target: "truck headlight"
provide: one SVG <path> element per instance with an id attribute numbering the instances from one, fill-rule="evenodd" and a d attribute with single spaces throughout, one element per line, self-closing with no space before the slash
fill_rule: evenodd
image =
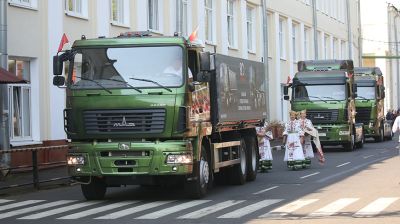
<path id="1" fill-rule="evenodd" d="M 170 154 L 167 156 L 166 163 L 169 164 L 191 164 L 193 161 L 192 154 L 186 153 L 188 154 Z"/>
<path id="2" fill-rule="evenodd" d="M 67 164 L 70 165 L 84 165 L 85 161 L 84 156 L 67 156 Z"/>

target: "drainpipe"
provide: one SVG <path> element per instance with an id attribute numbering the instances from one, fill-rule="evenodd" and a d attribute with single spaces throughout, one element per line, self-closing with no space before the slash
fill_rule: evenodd
<path id="1" fill-rule="evenodd" d="M 268 21 L 267 10 L 267 6 L 266 4 L 267 0 L 262 0 L 261 5 L 262 3 L 262 13 L 263 35 L 264 55 L 263 54 L 264 60 L 264 66 L 265 82 L 265 86 L 264 90 L 266 95 L 265 95 L 267 115 L 270 116 L 269 97 L 268 91 L 269 83 L 269 78 L 268 51 L 269 53 L 268 44 L 268 33 L 267 29 Z"/>
<path id="2" fill-rule="evenodd" d="M 347 13 L 347 17 L 348 33 L 348 41 L 349 55 L 349 59 L 352 59 L 353 58 L 352 51 L 352 33 L 351 26 L 350 9 L 350 1 L 348 0 L 346 0 Z"/>
<path id="3" fill-rule="evenodd" d="M 357 4 L 358 10 L 358 17 L 359 33 L 358 43 L 359 47 L 359 66 L 362 67 L 363 63 L 362 59 L 363 49 L 362 37 L 362 32 L 361 15 L 361 5 L 360 1 L 362 0 L 358 0 L 358 6 Z"/>
<path id="4" fill-rule="evenodd" d="M 181 0 L 176 0 L 176 31 L 180 37 L 182 35 L 183 27 L 182 19 L 183 20 L 182 4 Z"/>
<path id="5" fill-rule="evenodd" d="M 9 133 L 8 112 L 8 98 L 7 94 L 8 90 L 7 85 L 3 84 L 0 84 L 0 150 L 8 150 L 10 145 L 9 140 Z M 7 0 L 0 0 L 0 67 L 1 67 L 7 70 L 8 66 L 7 39 L 7 6 L 8 8 Z M 5 168 L 10 166 L 10 154 L 3 154 L 0 157 L 0 169 L 1 167 Z M 9 171 L 1 171 L 4 175 Z"/>
<path id="6" fill-rule="evenodd" d="M 395 13 L 396 13 L 393 20 L 394 30 L 395 43 L 396 67 L 396 71 L 397 75 L 396 76 L 397 86 L 396 90 L 397 98 L 397 108 L 399 108 L 400 106 L 400 102 L 399 79 L 400 73 L 399 57 L 398 59 L 399 53 L 398 34 L 397 23 L 397 19 L 399 16 L 399 11 L 396 10 Z"/>
<path id="7" fill-rule="evenodd" d="M 318 40 L 317 23 L 317 14 L 316 1 L 318 0 L 312 0 L 313 19 L 313 23 L 314 37 L 314 59 L 317 60 L 318 60 Z"/>

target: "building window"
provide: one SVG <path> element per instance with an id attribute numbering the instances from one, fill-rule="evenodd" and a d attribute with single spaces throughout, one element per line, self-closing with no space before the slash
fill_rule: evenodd
<path id="1" fill-rule="evenodd" d="M 341 41 L 341 59 L 346 59 L 347 55 L 346 57 L 346 42 L 345 41 Z"/>
<path id="2" fill-rule="evenodd" d="M 148 21 L 149 29 L 151 30 L 158 31 L 160 30 L 159 21 L 159 4 L 158 0 L 148 0 Z"/>
<path id="3" fill-rule="evenodd" d="M 29 84 L 9 84 L 8 87 L 9 102 L 10 128 L 10 141 L 27 140 L 32 140 L 31 125 L 31 87 L 29 83 L 30 79 L 30 62 L 21 60 L 8 60 L 9 71 L 13 73 L 18 77 L 26 80 Z"/>
<path id="4" fill-rule="evenodd" d="M 309 45 L 310 43 L 309 28 L 304 28 L 304 60 L 310 59 L 309 58 L 309 50 L 310 52 Z"/>
<path id="5" fill-rule="evenodd" d="M 227 19 L 228 37 L 228 46 L 231 47 L 236 47 L 235 32 L 235 7 L 234 0 L 227 0 Z"/>
<path id="6" fill-rule="evenodd" d="M 125 0 L 112 0 L 111 3 L 111 19 L 113 24 L 118 25 L 125 25 L 125 26 L 129 25 L 129 1 Z"/>
<path id="7" fill-rule="evenodd" d="M 37 9 L 37 0 L 9 0 L 10 5 L 26 8 L 33 9 Z"/>
<path id="8" fill-rule="evenodd" d="M 205 0 L 205 33 L 206 43 L 210 43 L 213 44 L 214 42 L 214 4 L 214 0 Z"/>
<path id="9" fill-rule="evenodd" d="M 324 59 L 328 59 L 328 48 L 329 40 L 329 36 L 325 35 L 324 38 Z"/>
<path id="10" fill-rule="evenodd" d="M 337 42 L 338 42 L 337 38 L 333 38 L 333 50 L 332 48 L 333 59 L 336 59 L 338 57 L 337 52 Z"/>
<path id="11" fill-rule="evenodd" d="M 247 34 L 247 47 L 249 52 L 255 52 L 255 41 L 256 43 L 255 36 L 254 22 L 255 20 L 255 12 L 254 14 L 255 9 L 249 6 L 247 6 L 246 11 L 246 16 Z"/>
<path id="12" fill-rule="evenodd" d="M 281 59 L 285 59 L 286 58 L 285 49 L 285 42 L 284 23 L 283 19 L 279 19 L 279 45 L 280 55 Z"/>
<path id="13" fill-rule="evenodd" d="M 292 49 L 293 47 L 292 52 L 292 59 L 293 61 L 297 61 L 297 43 L 296 45 L 297 39 L 296 40 L 297 30 L 297 26 L 296 24 L 292 24 Z"/>
<path id="14" fill-rule="evenodd" d="M 88 18 L 88 1 L 86 0 L 66 0 L 66 14 L 70 16 L 72 16 L 84 18 Z"/>

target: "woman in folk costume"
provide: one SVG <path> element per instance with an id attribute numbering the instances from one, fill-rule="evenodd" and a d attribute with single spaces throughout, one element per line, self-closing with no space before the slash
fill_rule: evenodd
<path id="1" fill-rule="evenodd" d="M 302 145 L 305 158 L 305 162 L 304 167 L 310 167 L 311 163 L 311 158 L 314 158 L 313 147 L 312 149 L 311 137 L 313 137 L 309 134 L 314 128 L 312 123 L 311 120 L 307 119 L 306 116 L 306 110 L 302 110 L 301 112 L 300 110 L 300 116 L 299 121 L 301 130 L 304 132 L 304 142 Z"/>
<path id="2" fill-rule="evenodd" d="M 285 129 L 283 133 L 283 142 L 285 145 L 285 152 L 284 161 L 287 161 L 288 168 L 290 168 L 294 170 L 302 168 L 305 159 L 302 147 L 302 143 L 304 140 L 304 133 L 300 127 L 300 123 L 296 119 L 297 113 L 294 111 L 290 111 L 290 119 L 285 125 Z"/>
<path id="3" fill-rule="evenodd" d="M 259 153 L 260 157 L 259 166 L 261 172 L 265 172 L 268 170 L 272 169 L 272 161 L 273 159 L 271 151 L 270 142 L 273 138 L 272 132 L 268 130 L 268 123 L 269 122 L 265 121 L 263 126 L 257 127 L 256 128 L 258 140 L 259 148 Z"/>

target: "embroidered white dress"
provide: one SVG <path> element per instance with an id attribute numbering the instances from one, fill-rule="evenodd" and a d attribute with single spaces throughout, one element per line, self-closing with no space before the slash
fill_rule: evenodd
<path id="1" fill-rule="evenodd" d="M 301 129 L 304 133 L 304 144 L 302 145 L 305 158 L 314 158 L 313 148 L 312 147 L 311 138 L 312 136 L 306 133 L 308 132 L 305 131 L 310 131 L 314 129 L 312 122 L 308 119 L 307 118 L 305 119 L 300 119 L 299 121 Z"/>
<path id="2" fill-rule="evenodd" d="M 292 121 L 288 121 L 285 125 L 285 129 L 283 133 L 283 135 L 287 136 L 285 148 L 285 152 L 284 161 L 300 161 L 305 160 L 305 159 L 302 147 L 300 140 L 300 136 L 304 136 L 304 132 L 302 131 L 300 127 L 300 123 L 296 120 Z"/>
<path id="3" fill-rule="evenodd" d="M 273 138 L 272 132 L 270 131 L 266 131 L 268 124 L 266 121 L 263 127 L 256 127 L 256 129 L 259 139 L 259 147 L 260 161 L 273 160 L 271 149 L 270 142 Z"/>

